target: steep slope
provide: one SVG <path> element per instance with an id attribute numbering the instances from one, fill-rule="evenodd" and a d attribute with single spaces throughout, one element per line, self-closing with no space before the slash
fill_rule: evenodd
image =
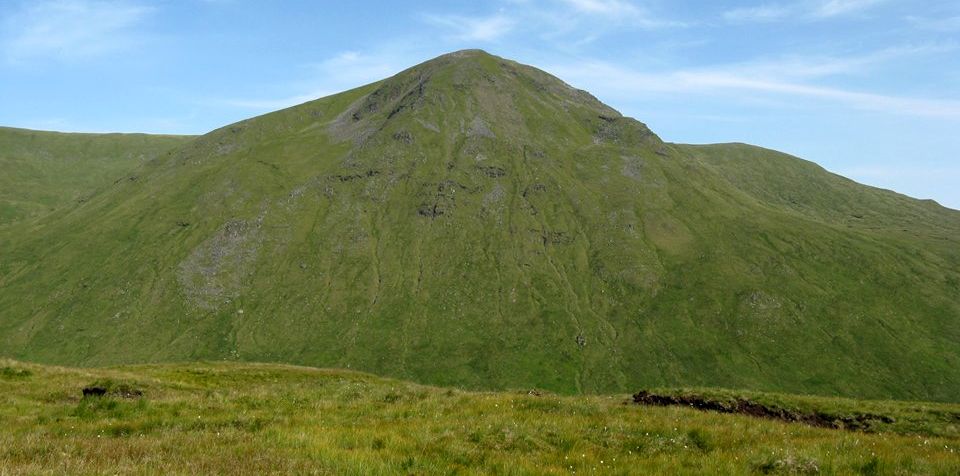
<path id="1" fill-rule="evenodd" d="M 718 386 L 869 397 L 956 400 L 960 387 L 960 213 L 848 181 L 795 158 L 749 146 L 687 146 L 664 143 L 646 127 L 541 71 L 474 50 L 439 57 L 381 82 L 225 127 L 164 155 L 79 206 L 46 217 L 31 238 L 8 236 L 0 263 L 0 353 L 14 358 L 56 363 L 92 364 L 222 358 L 356 368 L 430 383 L 499 388 L 536 386 L 564 392 L 619 391 L 654 385 Z"/>
<path id="2" fill-rule="evenodd" d="M 192 137 L 137 134 L 71 134 L 0 127 L 0 221 L 0 227 L 25 219 L 38 217 L 60 207 L 85 200 L 97 190 L 134 169 L 144 162 L 155 158 L 164 152 L 189 141 Z"/>

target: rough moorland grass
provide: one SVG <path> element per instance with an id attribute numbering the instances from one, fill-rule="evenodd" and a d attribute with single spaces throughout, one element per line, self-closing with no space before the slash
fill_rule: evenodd
<path id="1" fill-rule="evenodd" d="M 565 397 L 543 392 L 481 393 L 422 386 L 360 373 L 275 365 L 208 363 L 127 367 L 108 369 L 75 369 L 30 365 L 8 361 L 3 366 L 32 372 L 17 381 L 0 379 L 0 474 L 76 474 L 80 473 L 245 474 L 286 473 L 347 474 L 714 474 L 956 474 L 960 469 L 960 440 L 955 436 L 923 436 L 902 428 L 878 434 L 843 431 L 672 407 L 646 407 L 624 404 L 630 396 Z M 81 388 L 99 380 L 143 390 L 141 398 L 81 398 Z M 958 411 L 957 406 L 928 404 L 926 411 Z M 819 399 L 817 405 L 852 405 L 856 402 Z M 812 402 L 808 399 L 770 395 L 788 402 Z"/>

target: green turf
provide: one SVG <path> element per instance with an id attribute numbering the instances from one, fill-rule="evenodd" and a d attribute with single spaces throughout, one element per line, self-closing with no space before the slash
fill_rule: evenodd
<path id="1" fill-rule="evenodd" d="M 627 404 L 629 395 L 568 397 L 540 391 L 475 392 L 424 386 L 355 372 L 257 364 L 200 363 L 92 369 L 49 367 L 0 360 L 0 367 L 20 376 L 10 378 L 0 371 L 0 472 L 7 474 L 281 474 L 750 474 L 955 475 L 960 469 L 960 440 L 956 419 L 960 406 L 947 404 L 841 400 L 781 395 L 749 395 L 786 406 L 836 414 L 854 406 L 896 419 L 902 424 L 872 432 L 854 432 L 676 407 L 650 407 Z M 126 391 L 82 398 L 82 389 L 93 384 Z M 943 424 L 943 415 L 954 415 L 953 427 Z M 730 393 L 712 389 L 715 397 Z"/>
<path id="2" fill-rule="evenodd" d="M 0 231 L 0 354 L 43 363 L 89 365 L 216 359 L 279 362 L 363 370 L 424 383 L 486 389 L 536 387 L 564 393 L 626 392 L 652 386 L 700 386 L 883 399 L 960 401 L 960 212 L 849 181 L 796 158 L 746 145 L 693 146 L 665 143 L 643 125 L 541 71 L 480 52 L 468 51 L 440 57 L 380 82 L 221 128 L 161 155 L 79 203 Z"/>

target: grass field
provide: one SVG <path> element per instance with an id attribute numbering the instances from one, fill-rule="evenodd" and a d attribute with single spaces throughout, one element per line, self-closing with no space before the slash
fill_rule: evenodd
<path id="1" fill-rule="evenodd" d="M 565 397 L 537 391 L 474 392 L 417 385 L 355 372 L 266 364 L 205 363 L 84 369 L 41 366 L 0 360 L 0 474 L 260 474 L 269 473 L 334 474 L 913 474 L 956 475 L 960 470 L 960 438 L 958 428 L 959 405 L 893 402 L 868 402 L 768 394 L 746 394 L 750 398 L 792 407 L 842 413 L 853 408 L 891 416 L 898 423 L 871 433 L 833 429 L 677 407 L 629 405 L 630 395 Z M 82 397 L 82 389 L 96 384 L 109 392 L 104 397 Z M 721 399 L 744 394 L 702 389 L 698 393 Z"/>

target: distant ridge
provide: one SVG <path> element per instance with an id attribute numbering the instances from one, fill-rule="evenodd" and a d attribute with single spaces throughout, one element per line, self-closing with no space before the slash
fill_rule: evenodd
<path id="1" fill-rule="evenodd" d="M 109 134 L 67 133 L 41 131 L 4 127 L 0 127 L 0 219 L 0 227 L 26 219 L 39 217 L 67 204 L 81 200 L 101 186 L 106 186 L 117 177 L 137 167 L 142 163 L 188 141 L 192 137 L 182 136 L 113 133 Z"/>

